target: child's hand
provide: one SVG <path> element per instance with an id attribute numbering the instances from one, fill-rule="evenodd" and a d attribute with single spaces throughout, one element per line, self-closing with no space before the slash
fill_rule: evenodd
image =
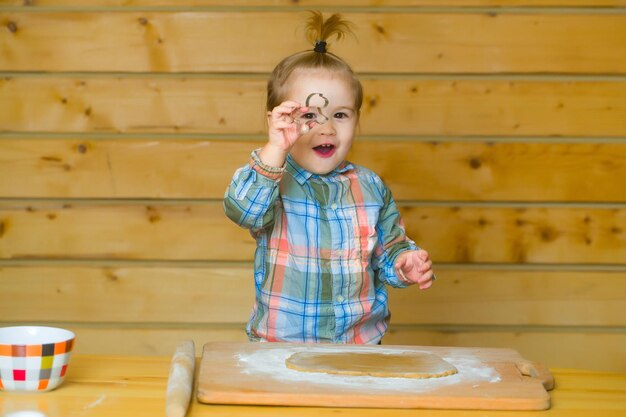
<path id="1" fill-rule="evenodd" d="M 432 285 L 433 277 L 432 263 L 429 258 L 429 254 L 424 250 L 416 250 L 406 251 L 400 254 L 397 259 L 395 265 L 396 273 L 402 282 L 409 285 L 418 284 L 420 289 L 427 289 Z"/>
<path id="2" fill-rule="evenodd" d="M 285 101 L 274 108 L 268 116 L 269 128 L 268 132 L 269 136 L 269 144 L 279 150 L 288 153 L 296 141 L 302 134 L 299 130 L 301 126 L 294 121 L 292 114 L 299 109 L 302 112 L 307 111 L 307 108 L 294 101 Z"/>
<path id="3" fill-rule="evenodd" d="M 287 155 L 301 134 L 299 131 L 300 126 L 297 124 L 292 116 L 293 112 L 299 109 L 306 112 L 308 109 L 293 101 L 285 101 L 268 113 L 268 129 L 269 141 L 260 151 L 259 156 L 262 162 L 267 165 L 275 167 L 282 167 Z"/>

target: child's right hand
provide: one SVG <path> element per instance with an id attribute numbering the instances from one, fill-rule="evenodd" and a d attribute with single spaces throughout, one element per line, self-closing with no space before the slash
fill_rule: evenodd
<path id="1" fill-rule="evenodd" d="M 261 161 L 268 166 L 279 167 L 283 166 L 285 160 L 289 152 L 302 133 L 300 130 L 301 126 L 294 120 L 293 113 L 297 111 L 306 111 L 309 109 L 294 101 L 285 101 L 268 113 L 268 134 L 269 138 L 268 142 L 261 150 L 259 154 Z"/>
<path id="2" fill-rule="evenodd" d="M 307 111 L 306 107 L 301 106 L 301 104 L 294 101 L 286 101 L 275 107 L 268 115 L 269 129 L 269 144 L 281 151 L 288 153 L 302 133 L 300 130 L 301 126 L 294 120 L 293 113 L 299 109 L 301 113 Z"/>

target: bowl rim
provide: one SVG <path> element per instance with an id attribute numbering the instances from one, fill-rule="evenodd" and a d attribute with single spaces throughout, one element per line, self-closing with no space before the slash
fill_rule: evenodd
<path id="1" fill-rule="evenodd" d="M 51 326 L 33 325 L 22 325 L 20 326 L 10 326 L 0 327 L 0 345 L 8 346 L 33 345 L 40 345 L 45 344 L 60 343 L 75 339 L 76 335 L 73 331 L 63 328 Z M 38 330 L 41 329 L 55 332 L 54 336 L 44 342 L 38 342 L 30 341 L 22 343 L 21 341 L 14 343 L 7 343 L 2 339 L 8 336 L 2 333 L 6 333 L 18 331 L 25 332 L 29 330 Z"/>

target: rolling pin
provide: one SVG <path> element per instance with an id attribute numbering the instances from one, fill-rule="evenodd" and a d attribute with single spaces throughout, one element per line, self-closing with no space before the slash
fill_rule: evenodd
<path id="1" fill-rule="evenodd" d="M 193 388 L 193 383 L 195 363 L 195 349 L 193 341 L 188 340 L 181 343 L 177 348 L 172 360 L 168 380 L 166 394 L 166 417 L 184 417 L 187 411 Z"/>

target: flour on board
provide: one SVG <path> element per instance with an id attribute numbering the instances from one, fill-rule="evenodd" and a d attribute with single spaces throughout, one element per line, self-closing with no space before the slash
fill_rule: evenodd
<path id="1" fill-rule="evenodd" d="M 428 392 L 439 388 L 464 382 L 472 382 L 474 386 L 487 383 L 496 383 L 501 380 L 499 374 L 491 367 L 487 365 L 473 355 L 458 355 L 442 358 L 457 368 L 459 373 L 441 378 L 418 379 L 404 378 L 385 378 L 370 376 L 357 376 L 326 374 L 305 372 L 289 369 L 285 364 L 285 359 L 298 352 L 345 352 L 345 346 L 335 349 L 327 347 L 321 348 L 308 346 L 304 347 L 263 349 L 250 353 L 238 353 L 236 357 L 242 373 L 258 375 L 284 382 L 304 382 L 317 385 L 340 387 L 344 390 L 354 390 L 359 391 L 365 389 L 369 391 L 396 393 L 400 390 L 404 390 L 412 392 Z M 416 352 L 415 350 L 395 349 L 386 348 L 385 353 L 398 354 Z M 380 347 L 369 348 L 360 346 L 358 352 L 380 352 Z"/>

